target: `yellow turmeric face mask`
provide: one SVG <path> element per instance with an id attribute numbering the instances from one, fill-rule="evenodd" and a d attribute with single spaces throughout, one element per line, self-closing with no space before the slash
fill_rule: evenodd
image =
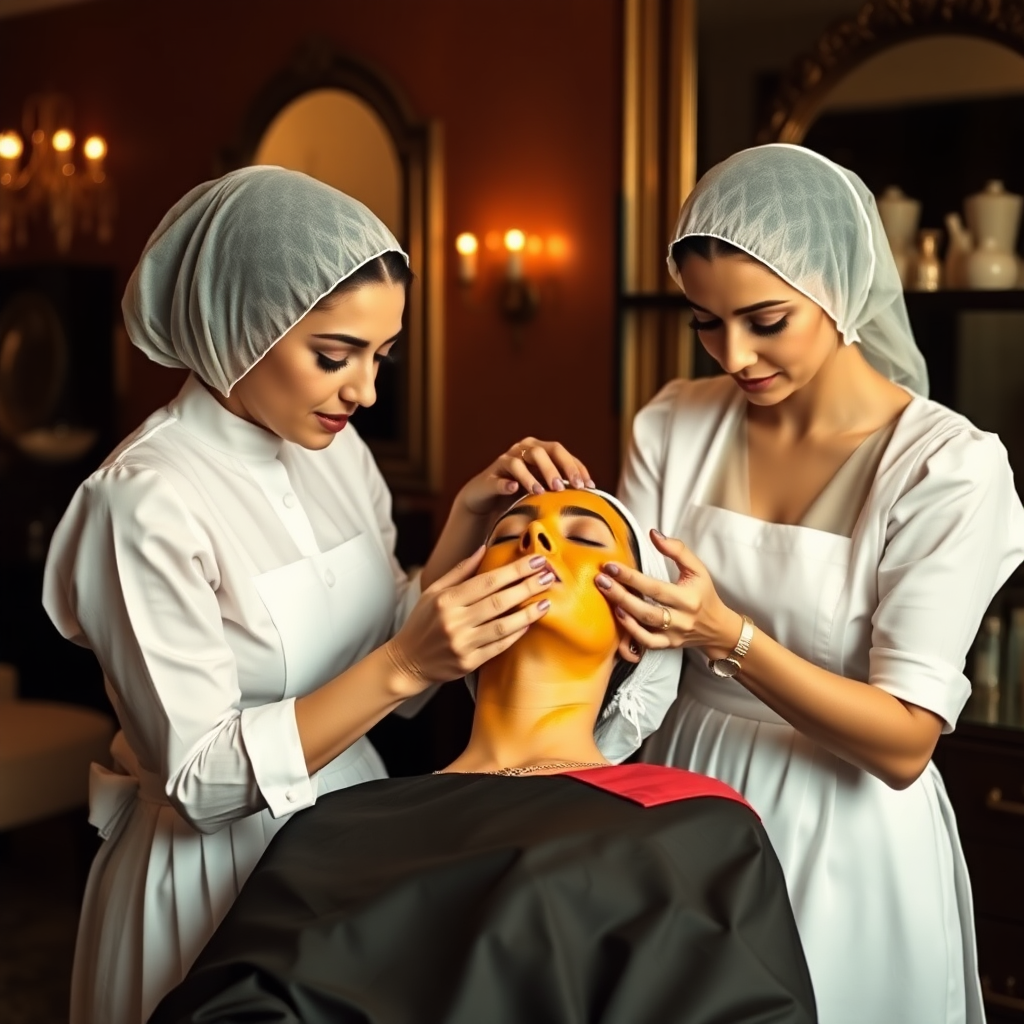
<path id="1" fill-rule="evenodd" d="M 612 653 L 618 644 L 619 630 L 610 606 L 593 581 L 604 563 L 613 561 L 636 568 L 628 527 L 614 507 L 607 500 L 586 490 L 568 490 L 527 497 L 512 508 L 496 524 L 488 541 L 488 547 L 478 572 L 483 572 L 508 564 L 525 555 L 544 555 L 557 579 L 546 592 L 530 600 L 550 599 L 551 608 L 530 630 L 534 643 L 542 642 L 543 636 L 556 645 L 562 659 L 572 648 L 588 659 Z"/>

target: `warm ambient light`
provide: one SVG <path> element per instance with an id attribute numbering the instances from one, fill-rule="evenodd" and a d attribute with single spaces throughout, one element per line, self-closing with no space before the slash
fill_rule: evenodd
<path id="1" fill-rule="evenodd" d="M 511 229 L 506 232 L 504 238 L 504 243 L 506 248 L 510 253 L 523 251 L 526 241 L 524 233 L 518 229 Z"/>
<path id="2" fill-rule="evenodd" d="M 16 160 L 21 157 L 23 150 L 23 144 L 19 135 L 11 131 L 0 133 L 0 159 L 7 160 Z"/>
<path id="3" fill-rule="evenodd" d="M 68 152 L 73 148 L 75 140 L 73 133 L 67 129 L 60 129 L 53 133 L 51 142 L 52 148 L 58 152 Z"/>
<path id="4" fill-rule="evenodd" d="M 103 160 L 107 152 L 107 146 L 105 141 L 102 137 L 93 135 L 89 137 L 85 142 L 83 148 L 83 154 L 88 160 L 95 161 Z"/>
<path id="5" fill-rule="evenodd" d="M 462 232 L 456 239 L 456 249 L 459 255 L 459 280 L 465 284 L 470 284 L 475 280 L 477 268 L 477 255 L 479 247 L 478 241 L 475 235 L 469 232 Z"/>

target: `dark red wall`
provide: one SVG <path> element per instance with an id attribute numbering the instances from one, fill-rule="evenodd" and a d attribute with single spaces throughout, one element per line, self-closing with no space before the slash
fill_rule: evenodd
<path id="1" fill-rule="evenodd" d="M 440 120 L 444 133 L 447 269 L 445 332 L 444 498 L 524 432 L 561 440 L 588 460 L 598 483 L 612 485 L 616 458 L 616 425 L 613 413 L 615 346 L 614 306 L 621 107 L 621 0 L 120 0 L 97 1 L 0 22 L 0 126 L 20 126 L 22 100 L 33 91 L 55 88 L 73 98 L 78 136 L 100 131 L 110 142 L 109 172 L 118 189 L 119 209 L 115 240 L 106 251 L 86 241 L 76 245 L 75 259 L 114 261 L 122 288 L 149 233 L 169 206 L 194 184 L 211 176 L 218 152 L 236 139 L 246 111 L 266 82 L 288 65 L 303 40 L 318 34 L 379 70 L 404 92 L 420 117 Z M 480 291 L 464 296 L 455 281 L 454 236 L 463 229 L 483 233 L 512 226 L 568 238 L 572 253 L 548 286 L 545 305 L 518 338 Z M 181 376 L 149 363 L 133 350 L 121 424 L 127 432 L 176 391 Z"/>

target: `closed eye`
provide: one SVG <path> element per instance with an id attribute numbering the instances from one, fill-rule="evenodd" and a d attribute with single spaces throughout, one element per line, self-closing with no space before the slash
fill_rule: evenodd
<path id="1" fill-rule="evenodd" d="M 348 356 L 341 360 L 335 360 L 331 359 L 322 353 L 317 352 L 317 365 L 324 371 L 330 373 L 336 372 L 347 366 L 349 362 Z"/>
<path id="2" fill-rule="evenodd" d="M 512 541 L 518 541 L 520 534 L 510 534 L 505 536 L 493 537 L 490 542 L 491 546 Z"/>
<path id="3" fill-rule="evenodd" d="M 566 538 L 575 543 L 597 548 L 606 548 L 608 545 L 600 541 L 589 538 L 571 535 Z"/>

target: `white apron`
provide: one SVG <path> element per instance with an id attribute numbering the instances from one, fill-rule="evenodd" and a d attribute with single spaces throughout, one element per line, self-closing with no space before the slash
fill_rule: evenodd
<path id="1" fill-rule="evenodd" d="M 848 764 L 801 735 L 738 682 L 713 676 L 702 653 L 688 650 L 679 698 L 643 753 L 647 762 L 677 765 L 721 779 L 741 792 L 759 813 L 783 867 L 810 970 L 822 1024 L 948 1024 L 984 1021 L 977 974 L 969 881 L 951 809 L 940 776 L 932 764 L 906 791 L 895 791 L 871 775 Z M 725 509 L 690 503 L 683 510 L 676 533 L 706 565 L 725 604 L 748 613 L 759 628 L 796 654 L 831 671 L 842 674 L 843 594 L 851 562 L 851 539 L 809 528 L 769 523 Z M 692 493 L 703 495 L 714 459 L 707 459 Z"/>

